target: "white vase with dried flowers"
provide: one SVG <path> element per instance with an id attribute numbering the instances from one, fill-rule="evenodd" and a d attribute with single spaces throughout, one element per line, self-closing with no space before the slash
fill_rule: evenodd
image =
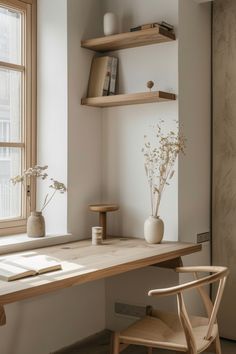
<path id="1" fill-rule="evenodd" d="M 153 138 L 153 142 L 146 136 L 144 136 L 145 142 L 142 151 L 144 155 L 144 165 L 150 191 L 151 203 L 151 207 L 152 215 L 144 222 L 144 237 L 148 243 L 159 243 L 162 241 L 164 233 L 164 224 L 159 215 L 160 202 L 165 188 L 168 185 L 174 174 L 174 166 L 179 153 L 184 153 L 185 147 L 185 139 L 179 130 L 178 124 L 176 121 L 176 131 L 170 131 L 166 132 L 163 126 L 164 120 L 159 120 L 161 121 L 152 128 Z"/>
<path id="2" fill-rule="evenodd" d="M 16 176 L 10 179 L 14 186 L 18 183 L 21 183 L 23 187 L 27 197 L 29 200 L 30 210 L 31 214 L 28 218 L 27 223 L 27 235 L 30 237 L 45 237 L 45 222 L 44 217 L 42 214 L 43 211 L 48 205 L 54 197 L 57 192 L 62 193 L 62 194 L 66 192 L 66 186 L 62 183 L 55 180 L 51 178 L 51 183 L 48 188 L 52 189 L 52 193 L 47 193 L 40 211 L 32 210 L 31 200 L 31 196 L 28 192 L 28 186 L 36 185 L 37 179 L 42 180 L 48 180 L 48 175 L 46 172 L 49 166 L 38 166 L 38 165 L 29 168 L 21 175 Z"/>

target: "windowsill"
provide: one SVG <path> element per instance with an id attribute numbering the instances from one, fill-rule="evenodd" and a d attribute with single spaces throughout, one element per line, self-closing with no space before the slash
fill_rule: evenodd
<path id="1" fill-rule="evenodd" d="M 44 237 L 38 238 L 30 238 L 25 234 L 18 234 L 20 235 L 2 236 L 0 238 L 0 254 L 4 254 L 9 253 L 18 252 L 44 247 L 71 242 L 78 240 L 71 234 L 58 234 L 48 235 Z"/>

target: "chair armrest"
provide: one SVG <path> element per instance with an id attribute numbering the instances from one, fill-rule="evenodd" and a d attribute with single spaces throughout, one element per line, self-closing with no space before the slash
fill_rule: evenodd
<path id="1" fill-rule="evenodd" d="M 190 282 L 172 287 L 160 289 L 155 289 L 151 290 L 148 292 L 148 296 L 168 296 L 175 295 L 182 292 L 183 291 L 198 286 L 199 280 L 195 280 L 195 281 Z"/>

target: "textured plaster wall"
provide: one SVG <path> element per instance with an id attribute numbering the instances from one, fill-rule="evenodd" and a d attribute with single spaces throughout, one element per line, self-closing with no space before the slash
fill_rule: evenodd
<path id="1" fill-rule="evenodd" d="M 236 166 L 236 55 L 236 4 L 235 0 L 215 0 L 214 5 L 213 30 L 214 35 L 213 38 L 213 245 L 213 264 L 226 265 L 230 267 L 230 276 L 228 281 L 223 299 L 219 318 L 221 333 L 224 338 L 236 339 L 236 313 L 234 300 L 236 295 L 236 269 L 235 265 L 236 245 Z"/>

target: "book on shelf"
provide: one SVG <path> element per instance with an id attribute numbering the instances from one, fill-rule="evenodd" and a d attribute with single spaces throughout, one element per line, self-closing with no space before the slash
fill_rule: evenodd
<path id="1" fill-rule="evenodd" d="M 109 94 L 110 83 L 111 79 L 112 65 L 113 57 L 111 57 L 109 56 L 107 61 L 107 65 L 105 77 L 103 88 L 103 94 L 101 95 L 106 96 Z"/>
<path id="2" fill-rule="evenodd" d="M 136 27 L 131 28 L 130 31 L 133 32 L 137 31 L 144 30 L 156 27 L 158 27 L 158 24 L 156 23 L 152 23 L 148 24 L 144 24 Z"/>
<path id="3" fill-rule="evenodd" d="M 116 91 L 116 85 L 118 62 L 118 58 L 114 57 L 112 58 L 111 75 L 110 80 L 109 95 L 115 95 Z"/>
<path id="4" fill-rule="evenodd" d="M 54 258 L 44 255 L 36 255 L 32 256 L 13 256 L 0 260 L 0 279 L 6 281 L 11 281 L 27 277 L 50 272 L 62 269 L 61 263 Z"/>
<path id="5" fill-rule="evenodd" d="M 174 31 L 174 26 L 164 21 L 163 21 L 160 23 L 156 22 L 152 23 L 144 24 L 130 29 L 131 33 L 132 32 L 143 30 L 149 29 L 157 27 L 160 27 L 168 31 L 173 33 Z"/>
<path id="6" fill-rule="evenodd" d="M 94 57 L 92 61 L 89 80 L 87 97 L 98 97 L 105 96 L 109 95 L 110 86 L 111 82 L 112 71 L 112 67 L 114 72 L 114 66 L 113 62 L 115 58 L 118 62 L 118 59 L 111 56 L 104 56 L 100 57 Z M 112 84 L 114 87 L 114 79 L 115 75 L 113 75 Z"/>
<path id="7" fill-rule="evenodd" d="M 164 28 L 171 32 L 175 31 L 174 30 L 174 26 L 164 21 L 163 20 L 160 24 L 159 22 L 159 26 Z"/>

